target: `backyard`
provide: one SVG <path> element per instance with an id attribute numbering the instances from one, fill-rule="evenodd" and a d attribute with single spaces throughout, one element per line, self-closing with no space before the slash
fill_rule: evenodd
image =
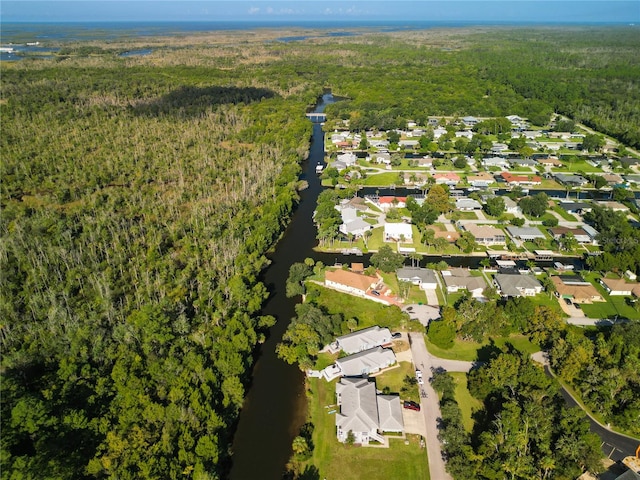
<path id="1" fill-rule="evenodd" d="M 420 445 L 420 437 L 416 435 L 407 435 L 408 445 L 402 438 L 390 439 L 390 448 L 372 448 L 341 444 L 336 438 L 335 415 L 337 408 L 335 404 L 335 381 L 327 382 L 323 379 L 309 379 L 310 388 L 309 397 L 309 421 L 314 424 L 313 440 L 314 448 L 312 456 L 308 463 L 318 468 L 320 478 L 348 480 L 387 480 L 397 478 L 405 480 L 429 480 L 427 452 Z"/>

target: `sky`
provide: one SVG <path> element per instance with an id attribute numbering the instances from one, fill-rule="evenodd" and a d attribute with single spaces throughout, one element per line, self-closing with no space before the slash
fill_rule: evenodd
<path id="1" fill-rule="evenodd" d="M 357 0 L 335 1 L 301 0 L 245 0 L 225 1 L 203 0 L 196 1 L 162 0 L 3 0 L 0 4 L 0 18 L 2 22 L 71 22 L 124 21 L 190 21 L 231 22 L 246 21 L 296 23 L 327 21 L 352 23 L 363 22 L 405 21 L 418 22 L 529 22 L 552 23 L 640 23 L 640 0 L 429 0 L 399 1 Z"/>

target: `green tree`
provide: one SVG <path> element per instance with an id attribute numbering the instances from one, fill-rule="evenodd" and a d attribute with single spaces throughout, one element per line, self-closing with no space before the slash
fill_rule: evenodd
<path id="1" fill-rule="evenodd" d="M 497 217 L 501 216 L 505 212 L 505 207 L 504 198 L 497 196 L 488 198 L 484 206 L 486 213 L 492 216 Z"/>
<path id="2" fill-rule="evenodd" d="M 388 273 L 396 270 L 404 264 L 404 258 L 402 255 L 395 252 L 387 245 L 383 245 L 378 251 L 372 255 L 370 260 L 372 265 L 381 270 Z"/>

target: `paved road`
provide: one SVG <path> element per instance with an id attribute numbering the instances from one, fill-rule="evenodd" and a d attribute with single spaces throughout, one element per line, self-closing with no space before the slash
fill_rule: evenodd
<path id="1" fill-rule="evenodd" d="M 601 447 L 605 455 L 609 458 L 615 461 L 621 460 L 625 457 L 635 455 L 636 450 L 640 444 L 640 439 L 636 439 L 610 430 L 595 420 L 588 412 L 583 409 L 589 420 L 591 432 L 596 433 L 602 440 Z M 532 358 L 536 361 L 543 364 L 546 374 L 550 377 L 554 378 L 555 376 L 549 367 L 548 358 L 545 353 L 541 352 L 532 353 Z M 575 406 L 582 408 L 569 392 L 560 385 L 561 389 L 561 393 L 566 403 L 570 406 Z"/>
<path id="2" fill-rule="evenodd" d="M 429 464 L 430 478 L 433 480 L 453 480 L 451 476 L 445 471 L 445 463 L 442 457 L 442 452 L 438 438 L 437 419 L 441 416 L 438 398 L 429 381 L 431 377 L 432 358 L 428 353 L 422 334 L 410 333 L 409 335 L 413 359 L 415 366 L 423 371 L 424 380 L 423 391 L 427 394 L 426 398 L 421 398 L 421 411 L 424 416 L 426 427 L 426 442 Z"/>

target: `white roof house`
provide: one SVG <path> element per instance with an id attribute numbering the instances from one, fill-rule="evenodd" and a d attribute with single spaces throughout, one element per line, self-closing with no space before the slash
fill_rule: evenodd
<path id="1" fill-rule="evenodd" d="M 460 198 L 456 200 L 455 206 L 457 210 L 464 211 L 481 210 L 482 206 L 479 202 L 473 199 L 469 198 Z"/>
<path id="2" fill-rule="evenodd" d="M 364 220 L 358 218 L 345 223 L 344 223 L 339 226 L 339 231 L 346 235 L 351 234 L 355 237 L 359 237 L 363 236 L 365 232 L 371 230 L 372 226 Z"/>
<path id="3" fill-rule="evenodd" d="M 370 349 L 387 344 L 391 343 L 391 333 L 389 329 L 376 326 L 353 332 L 336 338 L 335 342 L 330 345 L 330 350 L 334 352 L 341 350 L 349 354 L 355 353 Z"/>
<path id="4" fill-rule="evenodd" d="M 337 403 L 340 408 L 340 412 L 336 414 L 336 434 L 339 442 L 345 442 L 350 432 L 354 435 L 354 443 L 363 444 L 368 444 L 371 439 L 382 442 L 383 438 L 379 435 L 378 431 L 399 432 L 404 432 L 404 427 L 399 397 L 388 395 L 377 395 L 375 383 L 361 378 L 342 378 L 336 385 L 336 391 Z"/>
<path id="5" fill-rule="evenodd" d="M 445 270 L 441 272 L 445 284 L 449 293 L 454 293 L 460 290 L 466 290 L 470 292 L 474 298 L 482 297 L 483 292 L 487 285 L 483 278 L 479 276 L 472 276 L 469 270 L 461 268 L 454 268 L 449 270 Z"/>
<path id="6" fill-rule="evenodd" d="M 395 272 L 399 281 L 405 281 L 413 283 L 415 285 L 420 285 L 421 288 L 425 290 L 430 289 L 434 290 L 437 288 L 438 284 L 435 271 L 429 269 L 417 267 L 402 267 Z"/>
<path id="7" fill-rule="evenodd" d="M 346 165 L 348 166 L 352 166 L 356 164 L 357 160 L 357 156 L 352 152 L 346 152 L 348 153 L 339 154 L 337 155 L 336 160 L 342 162 Z"/>
<path id="8" fill-rule="evenodd" d="M 510 235 L 515 238 L 527 241 L 528 240 L 533 240 L 537 238 L 546 239 L 545 235 L 536 227 L 507 227 L 507 230 Z"/>
<path id="9" fill-rule="evenodd" d="M 364 376 L 369 375 L 396 363 L 396 358 L 394 352 L 390 349 L 379 347 L 374 348 L 353 354 L 336 360 L 336 364 L 340 369 L 342 376 L 352 377 L 355 376 Z"/>
<path id="10" fill-rule="evenodd" d="M 494 281 L 498 289 L 503 297 L 534 296 L 542 291 L 543 288 L 540 282 L 531 275 L 509 274 L 495 274 Z"/>
<path id="11" fill-rule="evenodd" d="M 385 223 L 384 228 L 384 241 L 387 242 L 402 241 L 400 240 L 410 243 L 413 241 L 413 233 L 411 224 L 403 223 Z"/>

